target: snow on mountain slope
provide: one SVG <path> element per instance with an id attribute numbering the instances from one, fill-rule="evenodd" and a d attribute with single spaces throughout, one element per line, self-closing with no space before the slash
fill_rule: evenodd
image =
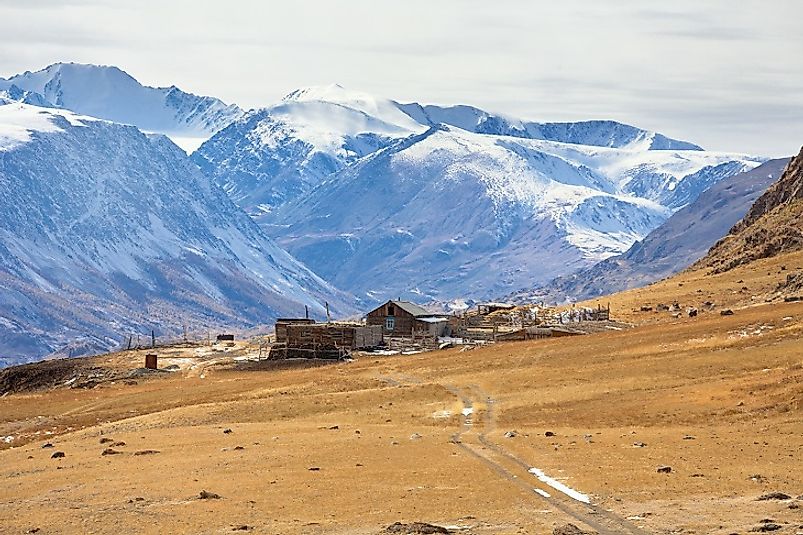
<path id="1" fill-rule="evenodd" d="M 495 295 L 515 284 L 531 285 L 534 277 L 545 280 L 622 252 L 719 179 L 759 165 L 761 158 L 703 151 L 695 145 L 611 121 L 572 123 L 529 123 L 494 115 L 468 106 L 442 107 L 400 104 L 336 86 L 296 90 L 275 106 L 255 111 L 215 135 L 193 155 L 193 160 L 264 226 L 267 232 L 327 279 L 361 295 L 391 297 L 424 293 L 426 298 Z M 486 263 L 489 257 L 504 263 L 501 276 Z"/>
<path id="2" fill-rule="evenodd" d="M 445 107 L 413 103 L 409 104 L 398 104 L 399 108 L 420 123 L 430 125 L 447 124 L 472 132 L 560 142 L 582 145 L 639 150 L 704 150 L 691 143 L 672 139 L 660 134 L 613 121 L 589 121 L 566 123 L 543 123 L 523 121 L 518 119 L 488 112 L 471 106 L 461 105 Z"/>
<path id="3" fill-rule="evenodd" d="M 771 160 L 749 171 L 731 176 L 718 182 L 699 196 L 696 200 L 673 214 L 670 218 L 623 254 L 609 258 L 591 267 L 555 279 L 539 288 L 527 288 L 504 297 L 506 301 L 528 303 L 542 301 L 553 303 L 583 300 L 646 285 L 679 272 L 697 261 L 743 217 L 753 203 L 782 173 L 790 159 Z"/>
<path id="4" fill-rule="evenodd" d="M 54 109 L 11 103 L 0 107 L 0 335 L 0 365 L 44 355 L 78 338 L 91 338 L 96 349 L 115 347 L 125 335 L 155 331 L 160 335 L 217 326 L 245 327 L 271 322 L 276 316 L 302 313 L 306 303 L 317 317 L 323 316 L 325 300 L 339 313 L 352 313 L 354 300 L 320 279 L 265 236 L 258 226 L 196 168 L 179 148 L 162 135 L 144 135 L 139 129 Z"/>
<path id="5" fill-rule="evenodd" d="M 670 216 L 672 210 L 653 201 L 621 192 L 624 173 L 610 173 L 611 162 L 617 158 L 630 160 L 632 166 L 663 166 L 682 183 L 685 175 L 736 157 L 693 151 L 653 155 L 652 151 L 645 153 L 471 133 L 457 128 L 441 126 L 398 142 L 341 170 L 300 200 L 284 206 L 274 214 L 277 226 L 267 229 L 287 249 L 333 283 L 370 299 L 397 296 L 428 300 L 446 300 L 468 295 L 479 298 L 498 295 L 518 284 L 551 279 L 555 273 L 566 273 L 623 251 Z M 747 158 L 739 163 L 748 167 L 755 164 Z"/>
<path id="6" fill-rule="evenodd" d="M 121 123 L 134 125 L 144 131 L 162 133 L 169 136 L 188 151 L 193 150 L 213 134 L 243 114 L 237 106 L 226 104 L 215 98 L 195 95 L 184 92 L 174 86 L 163 88 L 153 88 L 142 85 L 130 75 L 116 67 L 68 63 L 56 63 L 36 72 L 27 72 L 4 79 L 0 78 L 0 90 L 16 89 L 39 94 L 43 100 L 51 105 L 71 110 L 77 113 Z M 27 100 L 24 102 L 39 105 L 43 103 Z"/>
<path id="7" fill-rule="evenodd" d="M 325 178 L 349 164 L 387 145 L 394 140 L 425 131 L 426 127 L 417 123 L 398 109 L 393 101 L 378 99 L 363 93 L 351 92 L 335 85 L 321 88 L 308 88 L 295 91 L 274 106 L 250 112 L 202 145 L 192 158 L 200 167 L 217 181 L 243 209 L 255 216 L 271 212 L 286 202 L 300 197 L 318 184 Z"/>

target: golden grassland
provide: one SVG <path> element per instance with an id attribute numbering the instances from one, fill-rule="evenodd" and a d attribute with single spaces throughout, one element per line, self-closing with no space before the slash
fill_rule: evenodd
<path id="1" fill-rule="evenodd" d="M 754 263 L 717 276 L 691 271 L 657 284 L 609 297 L 615 317 L 638 325 L 632 329 L 577 337 L 506 343 L 465 351 L 459 348 L 407 356 L 361 356 L 353 362 L 299 367 L 237 362 L 230 358 L 253 350 L 243 343 L 227 353 L 198 358 L 193 349 L 176 349 L 170 357 L 196 363 L 177 372 L 131 384 L 116 381 L 88 389 L 59 388 L 0 397 L 0 436 L 15 436 L 0 452 L 0 533 L 81 533 L 229 533 L 244 526 L 254 533 L 375 534 L 394 522 L 425 521 L 476 534 L 547 533 L 568 522 L 604 533 L 744 533 L 768 518 L 782 526 L 781 533 L 803 533 L 803 515 L 795 500 L 755 500 L 770 490 L 803 495 L 803 303 L 767 302 L 786 273 L 803 267 L 803 253 Z M 90 365 L 123 368 L 141 367 L 143 354 L 135 351 L 87 359 Z M 639 312 L 641 305 L 674 302 L 702 309 L 698 318 L 673 318 L 669 313 Z M 590 498 L 588 504 L 575 500 L 527 472 L 531 466 Z M 201 489 L 218 494 L 220 499 L 198 500 Z M 734 315 L 720 316 L 723 307 L 734 308 Z M 705 300 L 716 303 L 712 310 L 701 308 Z M 65 452 L 65 458 L 51 459 L 53 451 Z M 109 446 L 120 454 L 101 455 Z M 159 453 L 133 455 L 148 449 Z"/>

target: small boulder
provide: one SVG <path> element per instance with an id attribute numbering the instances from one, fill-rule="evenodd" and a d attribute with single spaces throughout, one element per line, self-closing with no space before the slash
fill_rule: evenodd
<path id="1" fill-rule="evenodd" d="M 751 532 L 772 532 L 780 530 L 784 526 L 771 522 L 766 523 L 762 523 L 754 527 L 749 530 Z"/>
<path id="2" fill-rule="evenodd" d="M 55 459 L 58 458 L 63 458 L 65 457 L 65 453 L 60 451 L 55 451 L 51 456 L 51 458 Z"/>
<path id="3" fill-rule="evenodd" d="M 553 432 L 551 431 L 547 431 L 543 434 L 547 437 L 553 437 L 557 435 Z"/>
<path id="4" fill-rule="evenodd" d="M 101 455 L 103 456 L 112 455 L 118 455 L 123 453 L 123 452 L 115 450 L 111 448 L 107 448 L 102 451 Z"/>
<path id="5" fill-rule="evenodd" d="M 46 443 L 42 445 L 42 448 L 45 449 L 54 448 L 54 445 L 51 443 Z"/>
<path id="6" fill-rule="evenodd" d="M 99 441 L 100 444 L 105 444 L 113 442 L 113 439 L 106 437 L 102 438 Z"/>
<path id="7" fill-rule="evenodd" d="M 133 455 L 137 456 L 150 455 L 158 454 L 161 452 L 157 450 L 147 449 L 149 450 L 140 450 L 133 453 Z"/>
<path id="8" fill-rule="evenodd" d="M 233 430 L 229 428 L 227 428 L 223 430 L 224 435 L 225 434 L 229 434 L 233 433 Z"/>
<path id="9" fill-rule="evenodd" d="M 672 468 L 670 466 L 664 465 L 659 467 L 655 470 L 659 473 L 667 473 L 667 474 L 672 472 Z"/>
<path id="10" fill-rule="evenodd" d="M 444 534 L 448 534 L 449 530 L 443 527 L 431 524 L 420 522 L 415 522 L 407 524 L 396 522 L 385 529 L 386 534 L 387 533 L 409 535 L 421 535 Z"/>
<path id="11" fill-rule="evenodd" d="M 553 535 L 591 535 L 595 532 L 591 532 L 582 530 L 577 526 L 573 524 L 569 523 L 562 526 L 557 527 L 553 529 Z"/>
<path id="12" fill-rule="evenodd" d="M 734 315 L 734 312 L 730 309 L 724 309 L 720 311 L 720 315 L 725 316 L 729 316 Z"/>
<path id="13" fill-rule="evenodd" d="M 792 499 L 790 495 L 781 492 L 772 492 L 766 493 L 757 498 L 757 501 L 784 500 Z"/>
<path id="14" fill-rule="evenodd" d="M 221 496 L 215 493 L 204 490 L 202 490 L 199 494 L 198 499 L 206 500 L 213 499 L 221 499 Z"/>

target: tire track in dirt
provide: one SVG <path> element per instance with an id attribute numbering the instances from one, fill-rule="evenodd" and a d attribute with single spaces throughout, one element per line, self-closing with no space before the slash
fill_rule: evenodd
<path id="1" fill-rule="evenodd" d="M 625 519 L 592 503 L 587 504 L 576 500 L 537 479 L 530 471 L 534 467 L 516 455 L 490 440 L 487 435 L 496 429 L 496 414 L 494 408 L 498 402 L 476 385 L 460 388 L 451 385 L 435 382 L 460 400 L 463 406 L 461 426 L 457 432 L 452 435 L 450 440 L 460 448 L 502 478 L 524 490 L 527 494 L 540 503 L 546 502 L 555 509 L 595 530 L 602 535 L 624 534 L 639 535 L 646 535 L 646 533 Z M 415 384 L 426 384 L 421 379 L 407 375 L 396 375 L 381 379 L 394 387 L 404 383 Z M 478 404 L 482 404 L 484 408 L 478 410 Z"/>

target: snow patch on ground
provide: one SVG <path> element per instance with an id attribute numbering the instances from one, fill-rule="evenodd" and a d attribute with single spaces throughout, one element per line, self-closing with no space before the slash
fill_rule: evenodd
<path id="1" fill-rule="evenodd" d="M 532 467 L 528 471 L 534 475 L 543 483 L 561 492 L 574 499 L 583 503 L 590 504 L 590 498 L 586 495 L 579 492 L 558 481 L 553 478 L 548 476 L 542 470 Z"/>

